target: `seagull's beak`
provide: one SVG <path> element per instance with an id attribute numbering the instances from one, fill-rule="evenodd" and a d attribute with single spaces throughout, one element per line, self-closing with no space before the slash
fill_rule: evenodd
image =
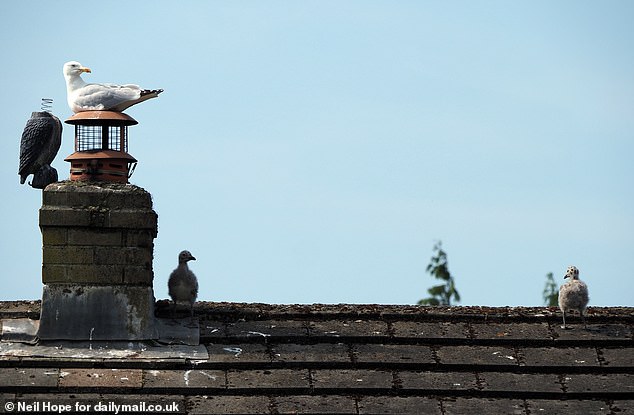
<path id="1" fill-rule="evenodd" d="M 82 67 L 81 66 L 80 71 L 83 72 L 91 73 L 91 69 L 86 67 Z"/>

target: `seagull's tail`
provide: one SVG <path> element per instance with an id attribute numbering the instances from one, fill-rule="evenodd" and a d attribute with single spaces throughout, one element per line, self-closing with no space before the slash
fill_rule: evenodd
<path id="1" fill-rule="evenodd" d="M 164 91 L 163 89 L 149 90 L 146 89 L 141 91 L 141 97 L 143 97 L 147 95 L 152 95 L 149 97 L 145 99 L 147 99 L 151 98 L 158 97 L 158 95 Z"/>
<path id="2" fill-rule="evenodd" d="M 149 99 L 159 97 L 157 96 L 165 90 L 162 89 L 158 89 L 154 90 L 142 90 L 139 98 L 135 100 L 127 101 L 115 107 L 111 108 L 112 111 L 116 111 L 121 112 L 130 107 L 141 102 L 145 101 Z"/>

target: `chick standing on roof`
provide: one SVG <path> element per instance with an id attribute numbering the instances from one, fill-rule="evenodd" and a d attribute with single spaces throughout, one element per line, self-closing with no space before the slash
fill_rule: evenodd
<path id="1" fill-rule="evenodd" d="M 188 251 L 184 250 L 178 255 L 178 266 L 171 274 L 168 282 L 169 294 L 173 301 L 173 306 L 172 313 L 174 313 L 177 302 L 189 302 L 191 315 L 193 318 L 193 306 L 196 300 L 199 288 L 197 279 L 194 273 L 189 268 L 187 264 L 188 261 L 197 259 Z"/>
<path id="2" fill-rule="evenodd" d="M 589 300 L 588 290 L 587 286 L 583 281 L 579 280 L 579 270 L 574 266 L 569 266 L 563 279 L 570 278 L 567 282 L 560 287 L 558 300 L 560 308 L 563 314 L 563 324 L 562 328 L 567 329 L 565 319 L 567 309 L 568 310 L 578 310 L 583 320 L 584 327 L 586 327 L 584 312 Z"/>

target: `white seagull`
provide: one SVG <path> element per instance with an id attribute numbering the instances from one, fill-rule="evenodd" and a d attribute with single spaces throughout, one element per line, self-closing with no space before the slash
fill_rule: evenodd
<path id="1" fill-rule="evenodd" d="M 90 69 L 75 61 L 71 61 L 64 64 L 63 71 L 66 82 L 67 90 L 67 97 L 68 105 L 74 113 L 85 111 L 100 111 L 105 110 L 121 112 L 131 106 L 157 96 L 164 90 L 160 89 L 152 90 L 141 89 L 138 85 L 130 84 L 122 85 L 108 84 L 86 83 L 80 76 L 83 72 L 91 73 Z"/>
<path id="2" fill-rule="evenodd" d="M 563 279 L 570 278 L 567 282 L 560 287 L 558 300 L 559 306 L 563 314 L 563 324 L 562 328 L 567 329 L 565 319 L 567 309 L 568 310 L 578 310 L 583 320 L 584 326 L 586 328 L 586 323 L 584 313 L 586 307 L 589 301 L 588 287 L 583 281 L 579 280 L 579 270 L 574 266 L 569 266 Z"/>

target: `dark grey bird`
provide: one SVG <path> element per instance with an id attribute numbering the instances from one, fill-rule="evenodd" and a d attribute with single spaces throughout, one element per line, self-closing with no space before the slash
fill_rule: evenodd
<path id="1" fill-rule="evenodd" d="M 58 181 L 58 175 L 57 170 L 50 165 L 46 164 L 39 169 L 36 173 L 34 173 L 32 181 L 29 184 L 34 188 L 43 189 L 49 184 L 54 183 Z"/>
<path id="2" fill-rule="evenodd" d="M 178 266 L 171 274 L 168 281 L 169 294 L 173 301 L 172 315 L 174 315 L 176 303 L 181 302 L 186 302 L 190 304 L 190 313 L 193 318 L 193 306 L 197 297 L 199 288 L 197 279 L 194 273 L 189 268 L 187 263 L 191 260 L 197 260 L 189 251 L 185 250 L 178 255 Z"/>
<path id="3" fill-rule="evenodd" d="M 588 287 L 584 282 L 579 279 L 579 270 L 574 266 L 569 266 L 563 279 L 569 278 L 569 280 L 560 287 L 558 300 L 560 308 L 563 314 L 563 324 L 562 328 L 567 329 L 565 319 L 567 311 L 575 310 L 579 312 L 581 316 L 585 327 L 587 327 L 584 312 L 589 301 Z"/>
<path id="4" fill-rule="evenodd" d="M 29 183 L 32 187 L 42 189 L 51 183 L 57 181 L 57 173 L 55 169 L 50 166 L 58 152 L 61 144 L 62 126 L 60 120 L 49 112 L 41 111 L 43 112 L 33 112 L 25 127 L 21 137 L 20 152 L 20 160 L 19 167 L 20 183 L 23 185 L 30 173 L 34 175 L 33 183 Z"/>

